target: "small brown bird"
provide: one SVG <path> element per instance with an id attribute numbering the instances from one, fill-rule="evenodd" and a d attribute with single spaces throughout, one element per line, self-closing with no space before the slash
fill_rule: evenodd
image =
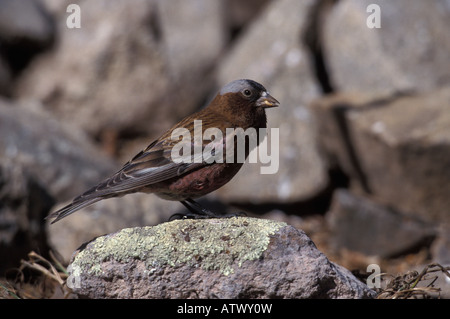
<path id="1" fill-rule="evenodd" d="M 202 128 L 202 133 L 209 128 L 218 128 L 226 137 L 226 128 L 257 129 L 266 128 L 266 117 L 265 108 L 280 106 L 279 102 L 269 94 L 262 85 L 252 80 L 243 79 L 233 81 L 223 87 L 206 108 L 183 119 L 135 156 L 116 173 L 74 199 L 70 204 L 51 214 L 46 218 L 55 218 L 52 223 L 56 222 L 82 208 L 104 199 L 121 196 L 130 193 L 138 192 L 153 193 L 164 199 L 180 201 L 189 211 L 185 216 L 190 218 L 221 217 L 221 216 L 203 207 L 193 200 L 217 189 L 229 182 L 242 166 L 243 162 L 217 161 L 210 163 L 204 160 L 193 160 L 194 154 L 191 161 L 177 161 L 173 159 L 172 148 L 181 141 L 172 137 L 175 129 L 186 129 L 191 133 L 195 132 L 194 121 L 201 120 Z M 194 139 L 195 134 L 191 134 L 190 144 L 194 148 L 200 144 L 202 149 L 211 141 Z M 245 150 L 245 159 L 248 155 L 250 150 L 247 146 Z M 226 154 L 224 138 L 224 155 Z"/>

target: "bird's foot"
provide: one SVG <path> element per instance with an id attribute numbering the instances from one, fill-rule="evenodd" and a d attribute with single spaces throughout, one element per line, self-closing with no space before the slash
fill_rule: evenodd
<path id="1" fill-rule="evenodd" d="M 190 211 L 184 214 L 183 213 L 179 213 L 172 215 L 168 220 L 171 221 L 177 219 L 200 219 L 221 218 L 228 218 L 235 217 L 246 216 L 246 213 L 242 212 L 231 213 L 225 214 L 221 213 L 217 213 L 203 207 L 199 204 L 191 199 L 180 202 Z"/>
<path id="2" fill-rule="evenodd" d="M 170 216 L 168 221 L 170 221 L 180 219 L 202 219 L 215 218 L 207 215 L 201 214 L 199 214 L 190 212 L 188 213 L 177 213 Z"/>
<path id="3" fill-rule="evenodd" d="M 168 220 L 169 221 L 180 219 L 205 219 L 222 218 L 243 217 L 248 215 L 244 212 L 237 212 L 233 213 L 223 214 L 216 213 L 209 211 L 209 214 L 201 214 L 189 212 L 184 214 L 182 213 L 177 213 L 170 216 Z"/>
<path id="4" fill-rule="evenodd" d="M 246 213 L 241 211 L 242 212 L 236 212 L 232 213 L 224 214 L 219 217 L 223 218 L 240 217 L 244 217 L 248 215 Z"/>

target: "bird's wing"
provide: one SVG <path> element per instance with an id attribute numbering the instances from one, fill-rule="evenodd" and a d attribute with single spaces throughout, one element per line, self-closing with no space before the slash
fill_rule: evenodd
<path id="1" fill-rule="evenodd" d="M 171 155 L 172 145 L 163 140 L 157 140 L 144 150 L 137 154 L 132 160 L 125 164 L 123 168 L 112 176 L 101 182 L 86 192 L 74 199 L 74 201 L 90 199 L 94 197 L 107 197 L 114 194 L 126 193 L 140 188 L 176 177 L 198 168 L 205 166 L 205 162 L 194 161 L 194 157 L 191 156 L 192 160 L 187 160 L 177 163 L 173 161 Z"/>
<path id="2" fill-rule="evenodd" d="M 78 210 L 105 198 L 118 196 L 135 191 L 145 186 L 153 184 L 179 176 L 197 168 L 207 165 L 203 162 L 199 163 L 176 163 L 171 160 L 169 147 L 165 146 L 163 141 L 156 141 L 135 156 L 132 160 L 125 164 L 123 168 L 115 174 L 96 185 L 74 199 L 70 204 L 51 214 L 46 218 L 56 218 L 51 222 L 53 223 L 73 213 Z"/>
<path id="3" fill-rule="evenodd" d="M 200 144 L 202 150 L 209 142 L 202 139 L 199 141 L 193 136 L 194 128 L 194 122 L 191 117 L 178 123 L 176 127 L 185 129 L 190 133 L 187 141 L 184 136 L 182 141 L 170 138 L 174 128 L 168 131 L 157 140 L 152 143 L 145 149 L 140 152 L 127 163 L 116 173 L 85 192 L 73 200 L 72 203 L 49 215 L 47 218 L 56 218 L 53 223 L 80 209 L 105 198 L 118 196 L 138 190 L 143 187 L 158 183 L 182 175 L 210 164 L 207 158 L 203 158 L 204 154 L 194 152 L 196 146 Z M 175 145 L 184 141 L 191 150 L 191 155 L 182 158 L 182 161 L 175 161 L 172 157 L 172 150 Z M 215 124 L 224 123 L 219 119 L 213 121 L 207 118 L 201 121 L 204 127 L 214 127 Z"/>
<path id="4" fill-rule="evenodd" d="M 224 125 L 232 126 L 225 120 L 216 116 L 202 116 L 200 112 L 197 117 L 191 117 L 183 120 L 135 156 L 129 162 L 124 165 L 122 169 L 112 176 L 86 192 L 74 200 L 83 198 L 86 199 L 99 196 L 106 197 L 110 194 L 124 193 L 179 176 L 210 164 L 214 155 L 211 153 L 203 153 L 204 147 L 211 142 L 202 138 L 206 128 L 218 128 L 222 126 L 222 138 L 219 146 L 215 146 L 215 150 L 220 147 L 225 155 L 226 141 Z M 179 148 L 184 144 L 190 151 L 182 156 L 175 158 L 173 153 L 174 147 L 178 144 Z M 172 134 L 176 128 L 183 129 L 187 135 Z M 195 136 L 195 132 L 199 132 L 202 136 Z M 193 120 L 195 118 L 202 120 L 198 122 Z"/>
<path id="5" fill-rule="evenodd" d="M 187 159 L 183 162 L 174 162 L 172 159 L 172 148 L 176 142 L 166 139 L 159 139 L 152 143 L 144 150 L 137 154 L 134 158 L 124 165 L 122 169 L 110 177 L 101 182 L 74 199 L 70 204 L 51 214 L 46 218 L 56 218 L 51 222 L 53 223 L 73 213 L 78 210 L 105 198 L 118 196 L 135 191 L 143 187 L 173 178 L 184 174 L 209 164 L 204 160 L 199 161 L 194 153 Z M 191 141 L 193 147 L 194 140 Z"/>

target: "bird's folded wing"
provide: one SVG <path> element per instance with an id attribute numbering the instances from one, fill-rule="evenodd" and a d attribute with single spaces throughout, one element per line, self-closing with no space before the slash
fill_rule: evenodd
<path id="1" fill-rule="evenodd" d="M 156 141 L 138 154 L 119 171 L 112 176 L 101 182 L 73 200 L 75 202 L 81 200 L 85 200 L 96 197 L 107 197 L 111 194 L 116 194 L 125 193 L 150 185 L 180 176 L 190 171 L 207 165 L 204 161 L 198 162 L 193 155 L 190 160 L 177 163 L 172 160 L 171 155 L 171 148 L 161 142 Z"/>
<path id="2" fill-rule="evenodd" d="M 173 146 L 178 142 L 165 138 L 160 138 L 151 144 L 123 166 L 123 168 L 112 176 L 106 179 L 74 199 L 70 204 L 51 214 L 46 218 L 56 218 L 51 222 L 53 223 L 80 209 L 105 198 L 123 195 L 130 192 L 137 191 L 141 188 L 177 177 L 210 164 L 208 156 L 205 157 L 201 151 L 198 155 L 194 152 L 180 161 L 176 161 L 172 159 L 172 152 Z M 193 150 L 195 149 L 193 140 L 187 142 Z M 202 150 L 205 145 L 203 141 Z"/>

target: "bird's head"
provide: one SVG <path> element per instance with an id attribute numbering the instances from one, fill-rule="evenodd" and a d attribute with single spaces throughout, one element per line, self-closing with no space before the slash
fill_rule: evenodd
<path id="1" fill-rule="evenodd" d="M 265 108 L 278 107 L 280 103 L 272 96 L 268 92 L 263 85 L 252 80 L 246 79 L 241 79 L 230 82 L 221 89 L 211 104 L 216 109 L 222 114 L 227 115 L 232 118 L 236 122 L 246 124 L 241 127 L 265 127 L 266 123 L 266 119 Z"/>

